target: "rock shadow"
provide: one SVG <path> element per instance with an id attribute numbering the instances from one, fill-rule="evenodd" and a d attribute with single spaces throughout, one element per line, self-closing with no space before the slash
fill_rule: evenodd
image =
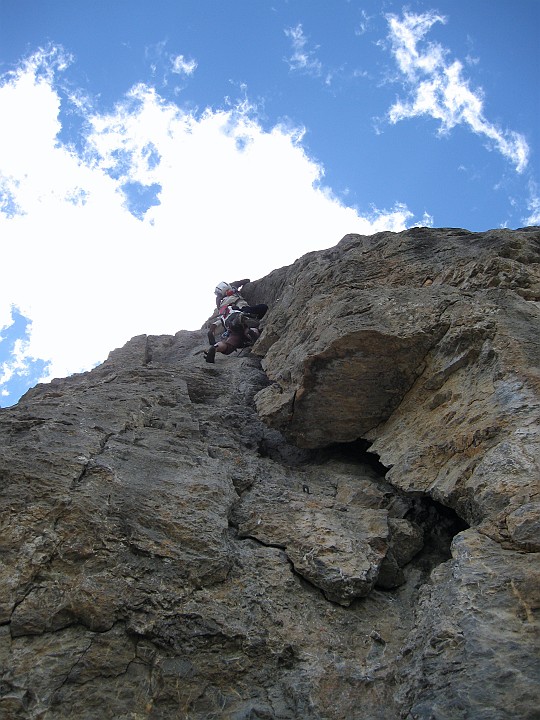
<path id="1" fill-rule="evenodd" d="M 428 494 L 407 492 L 395 487 L 385 478 L 390 468 L 383 465 L 378 454 L 370 451 L 371 444 L 367 439 L 360 438 L 350 443 L 337 443 L 315 452 L 310 462 L 317 461 L 323 463 L 336 460 L 357 464 L 371 470 L 373 481 L 385 490 L 386 504 L 390 516 L 399 517 L 420 529 L 423 537 L 422 547 L 406 564 L 416 575 L 420 574 L 424 582 L 435 567 L 451 558 L 451 545 L 454 537 L 459 533 L 469 528 L 469 524 L 451 508 L 431 498 Z M 401 583 L 390 583 L 386 588 L 384 582 L 376 584 L 379 589 L 391 589 Z M 398 547 L 401 541 L 395 540 Z"/>

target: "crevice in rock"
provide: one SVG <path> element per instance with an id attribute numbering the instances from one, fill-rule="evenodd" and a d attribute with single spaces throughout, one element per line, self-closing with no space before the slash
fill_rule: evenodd
<path id="1" fill-rule="evenodd" d="M 288 564 L 293 575 L 299 580 L 300 584 L 310 588 L 327 599 L 330 602 L 334 602 L 327 598 L 323 589 L 312 582 L 298 571 L 295 566 L 293 561 L 287 553 L 287 545 L 283 544 L 267 542 L 253 535 L 248 534 L 244 535 L 240 535 L 238 526 L 230 516 L 228 522 L 229 527 L 232 531 L 232 536 L 235 540 L 240 542 L 245 541 L 251 541 L 262 547 L 278 550 L 282 553 L 282 557 Z"/>
<path id="2" fill-rule="evenodd" d="M 236 532 L 236 539 L 241 540 L 251 540 L 263 547 L 276 549 L 284 552 L 286 558 L 295 572 L 295 574 L 299 574 L 294 570 L 294 566 L 290 558 L 286 554 L 286 545 L 284 544 L 266 542 L 255 536 L 246 534 L 241 536 Z"/>
<path id="3" fill-rule="evenodd" d="M 74 490 L 81 486 L 88 476 L 92 474 L 107 473 L 111 474 L 110 468 L 104 466 L 100 467 L 97 463 L 96 459 L 105 452 L 106 446 L 110 438 L 117 434 L 112 432 L 107 432 L 99 441 L 99 448 L 96 452 L 91 454 L 89 458 L 82 468 L 78 476 L 72 480 L 70 489 Z M 94 428 L 99 430 L 99 428 Z"/>
<path id="4" fill-rule="evenodd" d="M 453 538 L 459 533 L 469 528 L 468 523 L 464 520 L 452 509 L 434 500 L 426 495 L 420 495 L 412 498 L 412 508 L 406 513 L 405 518 L 422 528 L 424 535 L 424 545 L 422 549 L 412 561 L 416 567 L 429 573 L 438 565 L 450 559 L 451 555 L 450 549 Z"/>
<path id="5" fill-rule="evenodd" d="M 341 519 L 332 514 L 348 513 L 351 521 L 345 520 L 342 530 L 343 539 L 351 533 L 350 523 L 358 516 L 375 517 L 382 511 L 386 511 L 387 535 L 383 531 L 378 537 L 368 524 L 358 526 L 358 534 L 374 532 L 370 542 L 384 544 L 386 551 L 379 567 L 372 567 L 375 574 L 373 588 L 384 591 L 394 591 L 403 586 L 405 592 L 413 592 L 428 580 L 433 569 L 451 558 L 451 544 L 455 535 L 470 526 L 452 509 L 434 500 L 424 492 L 414 492 L 402 490 L 387 479 L 389 467 L 383 465 L 378 454 L 371 451 L 371 442 L 361 437 L 352 442 L 329 445 L 323 448 L 300 451 L 286 440 L 276 431 L 268 431 L 259 442 L 258 452 L 260 457 L 268 457 L 288 468 L 287 478 L 296 482 L 295 488 L 285 482 L 280 493 L 274 487 L 274 495 L 266 496 L 263 486 L 259 486 L 256 495 L 267 511 L 274 512 L 273 504 L 275 497 L 288 499 L 292 503 L 291 522 L 295 522 L 301 492 L 314 498 L 308 501 L 315 513 L 326 519 L 320 520 L 341 538 Z M 228 523 L 236 532 L 236 539 L 251 538 L 259 544 L 284 550 L 290 562 L 287 546 L 277 542 L 271 524 L 269 534 L 251 529 L 250 523 L 238 526 L 232 507 Z M 233 483 L 241 508 L 243 503 L 257 507 L 247 497 L 257 483 L 254 479 L 234 476 Z M 328 565 L 332 571 L 332 563 L 327 556 L 322 566 L 313 572 L 324 577 Z M 307 580 L 291 563 L 295 574 Z M 356 536 L 353 532 L 349 540 L 354 544 Z M 343 576 L 343 589 L 347 587 L 346 576 Z M 305 527 L 299 532 L 304 534 L 310 530 Z M 337 479 L 332 484 L 330 477 Z M 315 535 L 312 542 L 317 545 Z M 336 563 L 340 562 L 338 553 Z"/>
<path id="6" fill-rule="evenodd" d="M 451 558 L 451 546 L 453 538 L 459 533 L 471 527 L 455 510 L 435 500 L 423 492 L 416 493 L 400 490 L 386 480 L 386 474 L 391 469 L 381 463 L 379 455 L 369 450 L 372 443 L 365 439 L 360 438 L 350 443 L 337 443 L 315 452 L 317 461 L 322 463 L 331 460 L 340 460 L 370 467 L 384 488 L 386 497 L 385 504 L 389 512 L 389 517 L 401 518 L 420 528 L 423 534 L 423 548 L 406 564 L 420 571 L 425 581 L 435 567 Z M 377 479 L 372 480 L 377 484 Z"/>
<path id="7" fill-rule="evenodd" d="M 372 443 L 366 439 L 360 438 L 354 441 L 350 442 L 335 443 L 317 451 L 314 451 L 314 458 L 320 463 L 333 459 L 342 460 L 356 463 L 366 465 L 373 469 L 379 477 L 384 478 L 391 466 L 387 467 L 380 462 L 380 457 L 375 453 L 368 451 Z"/>

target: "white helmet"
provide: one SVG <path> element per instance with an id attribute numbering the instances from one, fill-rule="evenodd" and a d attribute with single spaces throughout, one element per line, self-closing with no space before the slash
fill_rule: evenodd
<path id="1" fill-rule="evenodd" d="M 215 290 L 215 294 L 223 296 L 228 290 L 233 290 L 232 286 L 226 282 L 221 282 L 216 286 Z"/>

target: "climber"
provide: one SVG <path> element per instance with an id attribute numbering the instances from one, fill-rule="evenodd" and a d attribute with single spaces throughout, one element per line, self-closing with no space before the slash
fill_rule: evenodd
<path id="1" fill-rule="evenodd" d="M 239 302 L 244 305 L 248 304 L 241 296 L 240 291 L 244 285 L 248 284 L 250 281 L 248 278 L 243 280 L 235 281 L 231 283 L 221 282 L 215 287 L 216 303 L 216 307 L 219 309 L 222 303 L 227 304 L 235 304 L 235 302 Z"/>
<path id="2" fill-rule="evenodd" d="M 261 320 L 269 308 L 266 304 L 248 305 L 247 301 L 243 298 L 240 292 L 243 286 L 249 283 L 249 278 L 232 282 L 233 283 L 220 282 L 215 289 L 217 311 L 212 316 L 208 331 L 208 340 L 210 345 L 215 345 L 215 335 L 218 329 L 224 326 L 226 317 L 231 310 L 240 310 L 253 319 Z M 257 327 L 253 324 L 250 324 L 251 327 Z"/>
<path id="3" fill-rule="evenodd" d="M 257 317 L 261 320 L 268 309 L 267 304 L 248 305 L 247 301 L 242 296 L 240 292 L 244 285 L 247 285 L 250 281 L 248 278 L 243 280 L 235 281 L 231 284 L 224 282 L 218 284 L 215 289 L 216 301 L 216 306 L 219 310 L 224 307 L 230 306 L 234 309 L 240 309 L 249 314 Z"/>
<path id="4" fill-rule="evenodd" d="M 225 331 L 220 340 L 216 343 L 211 344 L 210 348 L 204 353 L 206 362 L 211 363 L 215 363 L 215 356 L 216 352 L 228 355 L 238 349 L 251 345 L 257 340 L 260 335 L 260 331 L 258 327 L 259 319 L 246 313 L 242 310 L 229 308 L 224 319 L 224 325 Z"/>

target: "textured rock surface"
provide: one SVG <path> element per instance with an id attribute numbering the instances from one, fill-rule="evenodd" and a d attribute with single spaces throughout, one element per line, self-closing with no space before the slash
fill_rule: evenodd
<path id="1" fill-rule="evenodd" d="M 540 355 L 540 231 L 501 231 L 475 234 L 464 231 L 418 229 L 398 234 L 383 233 L 367 238 L 347 235 L 335 249 L 306 256 L 291 267 L 277 271 L 258 284 L 257 291 L 268 295 L 272 308 L 259 352 L 265 353 L 263 365 L 273 383 L 256 397 L 260 415 L 305 448 L 368 437 L 384 465 L 392 468 L 386 479 L 406 491 L 422 491 L 456 510 L 468 523 L 480 524 L 494 538 L 531 550 L 537 533 L 538 485 L 530 480 L 539 477 Z"/>
<path id="2" fill-rule="evenodd" d="M 15 407 L 0 410 L 0 717 L 32 719 L 304 718 L 308 720 L 537 718 L 540 698 L 538 668 L 539 547 L 539 231 L 531 229 L 473 234 L 465 231 L 419 229 L 370 237 L 348 236 L 334 249 L 309 255 L 247 287 L 248 299 L 271 304 L 263 335 L 251 353 L 204 363 L 205 332 L 135 338 L 94 371 L 33 388 Z"/>

